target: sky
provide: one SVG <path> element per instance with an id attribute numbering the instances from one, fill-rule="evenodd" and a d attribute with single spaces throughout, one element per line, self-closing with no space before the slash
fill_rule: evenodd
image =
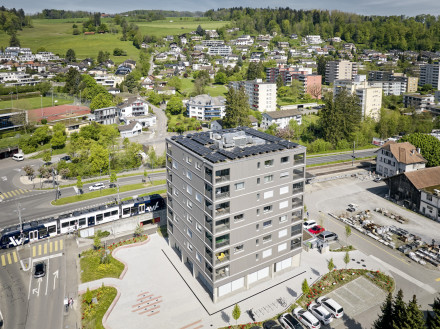
<path id="1" fill-rule="evenodd" d="M 367 15 L 404 15 L 411 16 L 422 14 L 440 15 L 440 0 L 332 0 L 309 0 L 305 1 L 283 0 L 179 0 L 164 0 L 160 1 L 146 0 L 70 0 L 2 0 L 2 4 L 7 8 L 23 8 L 26 13 L 34 13 L 39 12 L 43 9 L 81 10 L 94 12 L 115 13 L 138 9 L 156 9 L 190 11 L 205 11 L 209 9 L 226 8 L 239 6 L 256 8 L 267 7 L 289 7 L 293 9 L 316 9 L 341 10 L 341 11 Z"/>

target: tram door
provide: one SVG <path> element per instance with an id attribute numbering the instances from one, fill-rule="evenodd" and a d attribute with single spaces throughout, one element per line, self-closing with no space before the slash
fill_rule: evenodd
<path id="1" fill-rule="evenodd" d="M 93 215 L 92 217 L 88 217 L 88 224 L 89 228 L 90 226 L 94 226 L 95 224 L 95 218 Z"/>
<path id="2" fill-rule="evenodd" d="M 145 204 L 140 204 L 138 209 L 138 213 L 140 214 L 145 212 Z"/>
<path id="3" fill-rule="evenodd" d="M 35 231 L 29 231 L 29 242 L 33 242 L 38 240 L 38 230 L 33 230 Z"/>

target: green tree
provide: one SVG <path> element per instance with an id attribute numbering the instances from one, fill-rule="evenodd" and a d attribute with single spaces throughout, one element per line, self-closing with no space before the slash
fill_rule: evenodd
<path id="1" fill-rule="evenodd" d="M 76 60 L 76 55 L 74 50 L 70 48 L 70 49 L 67 50 L 65 58 L 67 62 L 75 62 Z"/>
<path id="2" fill-rule="evenodd" d="M 91 303 L 93 298 L 93 294 L 88 287 L 87 290 L 85 294 L 84 295 L 84 300 L 87 301 L 85 302 L 89 304 Z"/>
<path id="3" fill-rule="evenodd" d="M 348 239 L 352 233 L 351 227 L 347 224 L 345 226 L 346 245 L 348 246 Z"/>
<path id="4" fill-rule="evenodd" d="M 226 97 L 225 118 L 224 116 L 223 122 L 224 128 L 234 128 L 238 126 L 250 126 L 250 120 L 248 115 L 249 109 L 248 100 L 245 93 L 244 89 L 245 88 L 241 86 L 237 92 L 233 87 L 229 87 Z"/>
<path id="5" fill-rule="evenodd" d="M 392 293 L 390 292 L 387 296 L 385 301 L 382 305 L 381 308 L 382 314 L 380 314 L 379 318 L 375 321 L 373 325 L 373 329 L 389 329 L 393 328 L 393 304 Z"/>
<path id="6" fill-rule="evenodd" d="M 408 315 L 408 320 L 405 328 L 412 329 L 425 329 L 426 325 L 423 313 L 420 309 L 418 304 L 417 301 L 416 295 L 413 295 L 413 299 L 409 301 L 407 309 Z"/>
<path id="7" fill-rule="evenodd" d="M 167 104 L 166 111 L 171 114 L 173 115 L 177 115 L 182 113 L 184 111 L 184 107 L 182 101 L 179 97 L 175 96 L 173 96 L 168 102 Z"/>
<path id="8" fill-rule="evenodd" d="M 335 267 L 334 263 L 333 258 L 330 258 L 329 262 L 328 260 L 328 267 L 327 265 L 329 272 L 332 272 Z"/>
<path id="9" fill-rule="evenodd" d="M 345 265 L 346 269 L 349 262 L 350 262 L 350 258 L 349 251 L 346 251 L 345 253 L 344 260 L 343 258 Z"/>
<path id="10" fill-rule="evenodd" d="M 140 85 L 133 73 L 129 73 L 126 77 L 124 82 L 123 83 L 124 86 L 127 87 L 128 91 L 131 93 L 133 93 L 138 90 Z"/>
<path id="11" fill-rule="evenodd" d="M 26 175 L 30 179 L 34 176 L 35 172 L 35 171 L 33 167 L 29 165 L 27 165 L 23 167 L 23 169 Z"/>
<path id="12" fill-rule="evenodd" d="M 50 162 L 51 158 L 51 154 L 50 151 L 46 151 L 46 153 L 45 151 L 42 158 L 44 162 Z"/>
<path id="13" fill-rule="evenodd" d="M 94 249 L 96 250 L 100 249 L 101 245 L 101 240 L 99 236 L 99 234 L 95 234 L 93 241 L 94 239 Z"/>
<path id="14" fill-rule="evenodd" d="M 103 146 L 97 143 L 94 143 L 90 151 L 90 155 L 88 159 L 90 171 L 93 173 L 98 173 L 101 171 L 105 171 L 108 167 L 108 150 Z"/>
<path id="15" fill-rule="evenodd" d="M 325 57 L 325 56 L 322 55 L 317 57 L 317 73 L 322 76 L 322 83 L 326 82 L 325 81 L 326 68 L 327 60 Z"/>
<path id="16" fill-rule="evenodd" d="M 215 76 L 215 83 L 218 84 L 224 85 L 225 84 L 228 82 L 226 74 L 223 72 L 218 72 Z"/>
<path id="17" fill-rule="evenodd" d="M 419 133 L 415 133 L 413 134 L 406 135 L 398 141 L 401 142 L 408 142 L 415 146 L 416 148 L 420 148 L 422 156 L 427 160 L 426 167 L 434 167 L 440 165 L 440 141 L 435 137 L 430 135 Z"/>
<path id="18" fill-rule="evenodd" d="M 64 92 L 71 94 L 69 95 L 77 94 L 79 90 L 79 86 L 81 79 L 81 75 L 76 69 L 71 67 L 68 71 L 66 75 L 66 82 L 64 88 Z"/>
<path id="19" fill-rule="evenodd" d="M 440 298 L 438 297 L 437 296 L 434 300 L 434 302 L 432 308 L 434 314 L 432 316 L 429 312 L 427 322 L 428 329 L 440 329 Z"/>
<path id="20" fill-rule="evenodd" d="M 205 30 L 200 26 L 202 25 L 198 25 L 197 29 L 196 30 L 196 34 L 200 36 L 204 36 L 205 34 Z"/>
<path id="21" fill-rule="evenodd" d="M 176 76 L 174 76 L 169 80 L 167 85 L 171 87 L 174 87 L 177 92 L 179 92 L 182 88 L 182 82 L 180 78 Z"/>
<path id="22" fill-rule="evenodd" d="M 285 85 L 284 84 L 283 78 L 281 74 L 278 74 L 277 78 L 276 79 L 277 90 L 281 90 L 279 89 L 281 88 Z"/>
<path id="23" fill-rule="evenodd" d="M 83 186 L 83 182 L 82 181 L 81 176 L 77 176 L 77 181 L 76 185 L 79 190 L 82 190 Z"/>
<path id="24" fill-rule="evenodd" d="M 247 80 L 253 80 L 259 78 L 263 78 L 264 73 L 263 72 L 263 67 L 262 63 L 258 62 L 250 62 L 249 65 L 247 72 Z"/>
<path id="25" fill-rule="evenodd" d="M 110 58 L 110 53 L 108 51 L 104 51 L 100 50 L 98 54 L 97 61 L 98 63 L 102 63 L 106 61 Z"/>
<path id="26" fill-rule="evenodd" d="M 302 283 L 302 291 L 303 295 L 307 295 L 309 293 L 310 289 L 309 285 L 307 281 L 307 279 L 304 279 Z"/>
<path id="27" fill-rule="evenodd" d="M 10 38 L 9 41 L 9 46 L 12 47 L 20 47 L 21 45 L 19 40 L 15 32 L 13 33 L 12 33 Z"/>
<path id="28" fill-rule="evenodd" d="M 153 170 L 156 166 L 157 162 L 157 156 L 154 147 L 150 147 L 150 148 L 148 152 L 148 157 L 150 164 L 150 166 Z M 144 174 L 145 175 L 146 171 Z"/>
<path id="29" fill-rule="evenodd" d="M 137 225 L 134 232 L 134 237 L 137 237 L 142 236 L 143 232 L 143 227 L 139 224 L 137 224 Z"/>
<path id="30" fill-rule="evenodd" d="M 400 289 L 397 294 L 393 302 L 393 309 L 392 314 L 393 324 L 393 328 L 396 329 L 406 328 L 405 326 L 407 322 L 408 318 L 407 306 L 403 299 L 403 291 Z"/>
<path id="31" fill-rule="evenodd" d="M 114 105 L 113 98 L 111 94 L 107 93 L 100 93 L 93 98 L 90 104 L 90 108 L 92 113 L 95 111 L 93 110 L 109 107 Z"/>
<path id="32" fill-rule="evenodd" d="M 234 319 L 235 321 L 236 319 L 236 325 L 237 323 L 237 322 L 241 315 L 241 311 L 239 306 L 237 305 L 239 304 L 235 304 L 232 314 L 232 315 Z"/>
<path id="33" fill-rule="evenodd" d="M 112 171 L 114 172 L 111 172 L 110 177 L 110 183 L 116 183 L 117 179 L 117 177 L 116 172 Z"/>
<path id="34" fill-rule="evenodd" d="M 51 143 L 52 147 L 52 148 L 56 149 L 63 148 L 65 145 L 67 138 L 67 137 L 63 132 L 57 131 L 52 135 Z"/>

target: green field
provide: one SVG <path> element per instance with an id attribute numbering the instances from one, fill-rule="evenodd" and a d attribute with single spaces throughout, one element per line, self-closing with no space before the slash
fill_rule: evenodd
<path id="1" fill-rule="evenodd" d="M 50 20 L 36 19 L 33 22 L 33 28 L 25 28 L 17 34 L 22 47 L 26 47 L 31 48 L 32 52 L 36 52 L 39 47 L 43 47 L 48 51 L 64 56 L 66 52 L 69 48 L 74 49 L 77 59 L 83 59 L 89 57 L 96 59 L 100 50 L 107 51 L 112 54 L 114 48 L 121 48 L 127 52 L 127 56 L 116 57 L 111 55 L 111 59 L 116 63 L 120 63 L 129 58 L 137 60 L 139 55 L 139 50 L 134 47 L 131 41 L 119 41 L 121 34 L 72 35 L 73 28 L 72 27 L 74 21 L 77 22 L 81 19 L 54 19 Z M 5 47 L 9 46 L 9 35 L 3 32 L 0 35 L 0 46 Z"/>
<path id="2" fill-rule="evenodd" d="M 211 21 L 205 20 L 198 18 L 182 18 L 182 20 L 176 17 L 172 17 L 165 20 L 161 20 L 150 22 L 133 22 L 140 27 L 139 28 L 143 35 L 152 35 L 160 37 L 168 35 L 178 35 L 196 30 L 199 24 L 204 30 L 214 30 L 218 28 L 222 27 L 230 23 L 229 21 Z"/>
<path id="3" fill-rule="evenodd" d="M 11 108 L 11 103 L 14 109 L 27 110 L 41 108 L 41 101 L 40 97 L 31 97 L 33 98 L 16 99 L 10 100 L 4 101 L 0 101 L 0 109 L 7 109 Z M 70 104 L 74 101 L 70 99 L 55 98 L 54 96 L 53 102 L 54 100 L 54 105 L 59 105 Z M 52 106 L 52 97 L 43 97 L 42 102 L 43 107 L 48 107 Z M 12 96 L 16 98 L 16 95 Z"/>
<path id="4" fill-rule="evenodd" d="M 205 92 L 211 96 L 215 97 L 218 96 L 223 96 L 225 95 L 227 91 L 227 87 L 224 85 L 217 85 L 213 84 L 211 85 L 210 85 L 205 88 Z M 182 93 L 186 93 L 191 94 L 194 90 L 194 80 L 191 78 L 186 78 L 188 79 L 183 78 L 182 80 L 181 78 L 182 84 L 182 90 L 181 88 Z"/>

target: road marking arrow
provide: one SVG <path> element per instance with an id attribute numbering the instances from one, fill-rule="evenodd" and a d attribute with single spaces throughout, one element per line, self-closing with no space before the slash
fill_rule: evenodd
<path id="1" fill-rule="evenodd" d="M 42 278 L 39 278 L 38 281 L 38 288 L 34 288 L 32 291 L 33 291 L 33 294 L 37 294 L 37 296 L 39 296 L 41 281 L 42 283 Z"/>
<path id="2" fill-rule="evenodd" d="M 57 279 L 59 275 L 59 271 L 57 269 L 54 273 L 53 271 L 54 279 L 53 290 L 55 290 L 56 280 Z"/>

